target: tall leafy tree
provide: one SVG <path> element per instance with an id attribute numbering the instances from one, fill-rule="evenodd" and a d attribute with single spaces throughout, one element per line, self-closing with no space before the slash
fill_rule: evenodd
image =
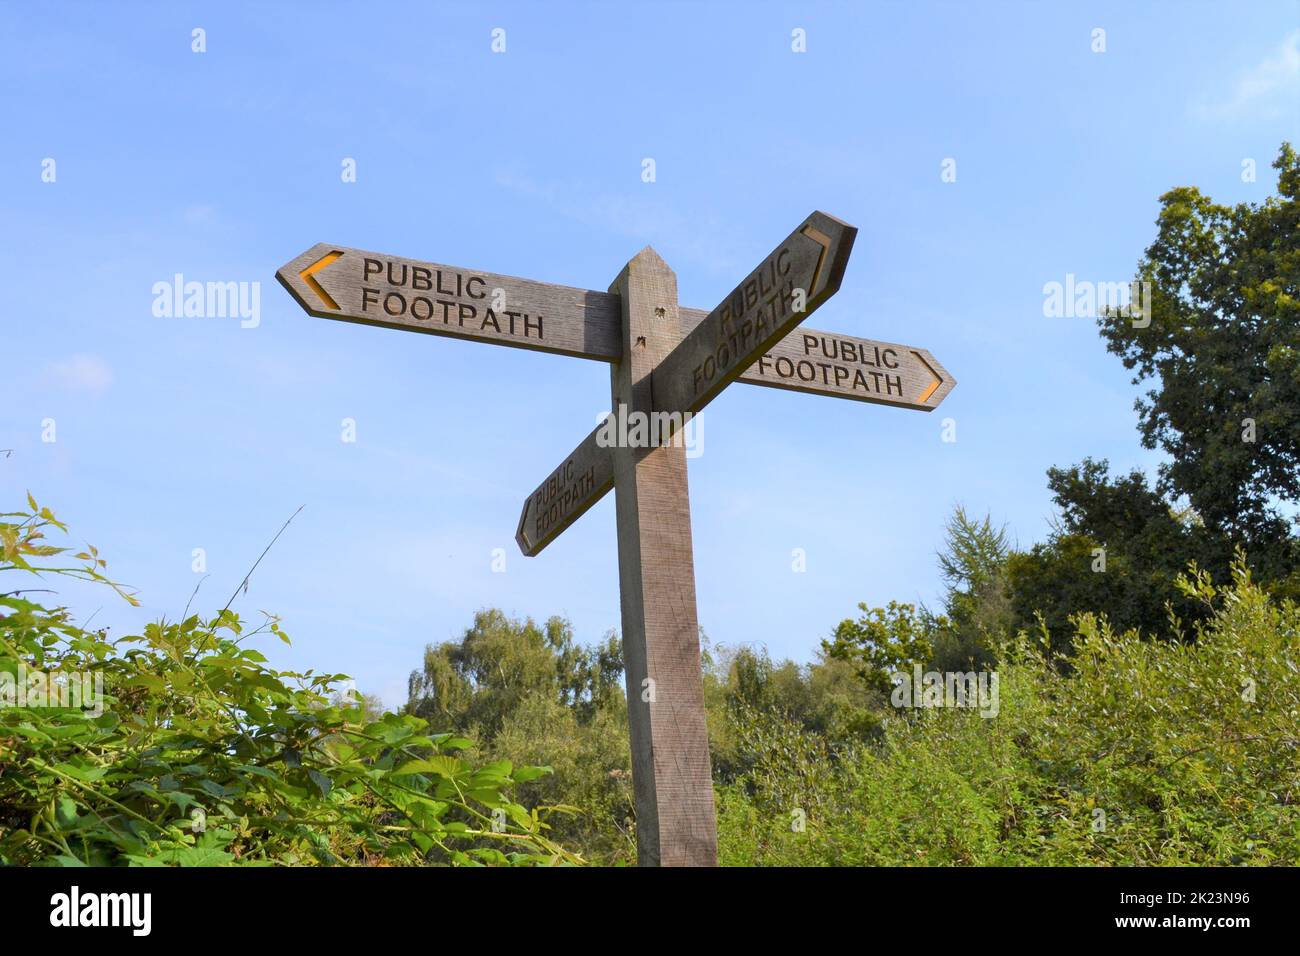
<path id="1" fill-rule="evenodd" d="M 989 515 L 979 520 L 968 514 L 963 506 L 957 505 L 946 524 L 944 548 L 937 555 L 941 576 L 945 584 L 944 614 L 934 620 L 932 665 L 943 672 L 990 666 L 994 659 L 989 638 L 1006 632 L 1012 624 L 1010 600 L 1006 588 L 1006 565 L 1012 549 L 1004 527 L 995 527 Z"/>
<path id="2" fill-rule="evenodd" d="M 589 648 L 575 644 L 570 622 L 554 616 L 540 628 L 531 620 L 513 620 L 496 608 L 479 611 L 461 639 L 426 647 L 422 669 L 410 673 L 407 712 L 463 730 L 476 729 L 488 737 L 494 736 L 525 699 L 537 695 L 573 709 L 581 719 L 590 719 L 596 709 L 621 696 L 622 660 L 618 639 L 612 633 L 600 644 Z"/>
<path id="3" fill-rule="evenodd" d="M 1193 187 L 1179 187 L 1162 195 L 1157 237 L 1139 265 L 1139 277 L 1151 283 L 1152 304 L 1150 324 L 1109 313 L 1099 323 L 1108 348 L 1136 373 L 1133 383 L 1151 382 L 1153 387 L 1136 403 L 1143 446 L 1167 452 L 1171 460 L 1160 469 L 1160 491 L 1189 499 L 1207 526 L 1243 543 L 1266 576 L 1281 576 L 1294 566 L 1297 548 L 1278 506 L 1300 501 L 1300 162 L 1294 149 L 1284 142 L 1273 165 L 1279 172 L 1278 195 L 1258 204 L 1220 205 Z"/>
<path id="4" fill-rule="evenodd" d="M 1138 264 L 1138 278 L 1151 285 L 1146 314 L 1139 317 L 1110 310 L 1098 321 L 1105 344 L 1148 389 L 1136 402 L 1142 445 L 1168 453 L 1153 489 L 1139 472 L 1112 477 L 1105 462 L 1085 461 L 1069 469 L 1049 469 L 1049 484 L 1062 516 L 1050 539 L 1008 559 L 1007 581 L 1016 627 L 1033 627 L 1041 614 L 1056 646 L 1068 647 L 1074 630 L 1070 617 L 1079 612 L 1104 613 L 1118 629 L 1135 628 L 1150 636 L 1170 633 L 1169 611 L 1185 621 L 1205 614 L 1174 585 L 1177 577 L 1192 561 L 1221 583 L 1228 579 L 1236 547 L 1244 548 L 1258 579 L 1279 594 L 1300 595 L 1300 542 L 1286 514 L 1300 498 L 1300 161 L 1292 146 L 1283 143 L 1274 166 L 1279 172 L 1278 195 L 1258 204 L 1220 205 L 1193 187 L 1179 187 L 1162 195 L 1157 235 Z"/>

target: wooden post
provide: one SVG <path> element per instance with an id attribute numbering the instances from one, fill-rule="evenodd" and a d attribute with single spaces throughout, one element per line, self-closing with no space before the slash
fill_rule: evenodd
<path id="1" fill-rule="evenodd" d="M 639 865 L 645 866 L 716 866 L 716 825 L 701 672 L 685 447 L 681 441 L 658 447 L 613 447 L 623 643 L 634 784 Z M 648 246 L 627 264 L 609 290 L 620 295 L 622 314 L 622 359 L 611 368 L 613 411 L 651 413 L 651 371 L 681 340 L 675 272 Z"/>
<path id="2" fill-rule="evenodd" d="M 678 308 L 676 276 L 649 246 L 632 259 L 605 294 L 320 243 L 280 268 L 276 277 L 310 315 L 612 362 L 611 389 L 615 415 L 614 442 L 604 424 L 591 433 L 524 501 L 515 537 L 523 554 L 535 556 L 614 486 L 616 501 L 623 643 L 637 819 L 638 854 L 641 865 L 716 865 L 715 813 L 701 675 L 685 448 L 681 428 L 733 380 L 928 411 L 939 404 L 954 384 L 945 369 L 925 350 L 805 329 L 793 338 L 804 319 L 838 290 L 857 229 L 823 212 L 814 211 L 710 312 Z M 676 430 L 678 442 L 658 446 L 664 424 Z M 627 446 L 628 439 L 647 438 L 640 447 Z"/>

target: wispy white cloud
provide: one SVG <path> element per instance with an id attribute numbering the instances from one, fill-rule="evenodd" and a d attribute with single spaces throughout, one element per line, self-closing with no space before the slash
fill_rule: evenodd
<path id="1" fill-rule="evenodd" d="M 84 392 L 98 395 L 107 390 L 113 381 L 112 369 L 104 359 L 94 355 L 79 353 L 51 363 L 45 369 L 45 380 L 56 387 L 76 392 Z"/>
<path id="2" fill-rule="evenodd" d="M 1210 120 L 1275 119 L 1289 112 L 1294 115 L 1300 102 L 1300 30 L 1295 30 L 1285 38 L 1280 47 L 1260 62 L 1240 75 L 1232 86 L 1230 95 L 1224 98 L 1206 100 L 1196 105 L 1195 111 L 1201 118 Z"/>

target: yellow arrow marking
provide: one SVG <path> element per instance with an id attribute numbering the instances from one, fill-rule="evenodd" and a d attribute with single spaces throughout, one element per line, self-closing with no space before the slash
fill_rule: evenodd
<path id="1" fill-rule="evenodd" d="M 924 359 L 919 352 L 913 351 L 913 354 L 930 373 L 935 379 L 917 398 L 918 403 L 925 403 L 944 381 Z"/>
<path id="2" fill-rule="evenodd" d="M 813 227 L 809 225 L 802 230 L 802 234 L 806 235 L 822 247 L 815 268 L 811 287 L 807 292 L 808 299 L 812 297 L 818 286 L 818 282 L 831 242 L 830 238 Z"/>
<path id="3" fill-rule="evenodd" d="M 325 290 L 313 275 L 322 270 L 342 256 L 342 252 L 334 251 L 327 254 L 315 263 L 300 272 L 300 276 L 303 280 L 321 299 L 329 309 L 337 311 L 341 308 Z"/>

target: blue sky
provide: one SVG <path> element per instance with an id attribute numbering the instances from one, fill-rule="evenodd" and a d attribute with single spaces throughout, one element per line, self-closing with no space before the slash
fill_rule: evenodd
<path id="1" fill-rule="evenodd" d="M 938 600 L 934 553 L 953 504 L 994 515 L 1022 546 L 1043 539 L 1053 512 L 1043 472 L 1090 455 L 1153 473 L 1158 458 L 1138 446 L 1128 373 L 1104 349 L 1089 318 L 1044 318 L 1043 284 L 1066 279 L 1126 282 L 1150 240 L 1162 191 L 1193 183 L 1220 201 L 1258 201 L 1276 190 L 1271 163 L 1283 138 L 1300 143 L 1300 7 L 1297 3 L 1023 4 L 635 3 L 607 4 L 80 4 L 1 7 L 0 277 L 7 292 L 0 343 L 0 507 L 17 508 L 28 488 L 108 557 L 114 577 L 140 589 L 140 610 L 94 590 L 63 588 L 61 600 L 119 634 L 181 611 L 196 585 L 192 549 L 205 549 L 208 573 L 195 607 L 219 609 L 286 517 L 305 505 L 234 605 L 239 612 L 277 611 L 296 644 L 269 649 L 276 664 L 348 673 L 396 706 L 425 643 L 458 637 L 482 606 L 540 619 L 562 613 L 586 642 L 620 626 L 612 494 L 535 559 L 522 558 L 512 540 L 522 501 L 608 409 L 608 368 L 601 363 L 309 318 L 274 281 L 275 269 L 319 241 L 600 290 L 648 243 L 676 270 L 682 304 L 710 309 L 813 208 L 860 228 L 842 288 L 809 325 L 931 349 L 959 383 L 933 414 L 734 385 L 705 411 L 703 454 L 689 464 L 699 617 L 712 642 L 757 644 L 802 661 L 858 602 Z M 154 316 L 152 286 L 178 273 L 197 281 L 260 282 L 260 322 Z M 356 420 L 357 442 L 341 441 L 341 419 Z M 807 53 L 791 52 L 793 29 L 806 30 Z M 1255 159 L 1259 180 L 1242 182 L 1242 160 Z M 206 53 L 191 51 L 193 28 L 206 30 Z M 506 52 L 491 52 L 492 29 L 505 29 Z M 791 571 L 793 548 L 806 551 L 806 572 Z M 956 160 L 956 182 L 940 180 L 944 159 Z M 656 160 L 656 182 L 641 181 L 645 157 Z M 346 158 L 356 160 L 357 182 L 341 181 Z M 1105 29 L 1105 53 L 1092 52 L 1094 28 Z M 942 441 L 943 419 L 954 419 L 957 441 Z M 494 548 L 506 550 L 505 572 L 492 571 Z"/>

